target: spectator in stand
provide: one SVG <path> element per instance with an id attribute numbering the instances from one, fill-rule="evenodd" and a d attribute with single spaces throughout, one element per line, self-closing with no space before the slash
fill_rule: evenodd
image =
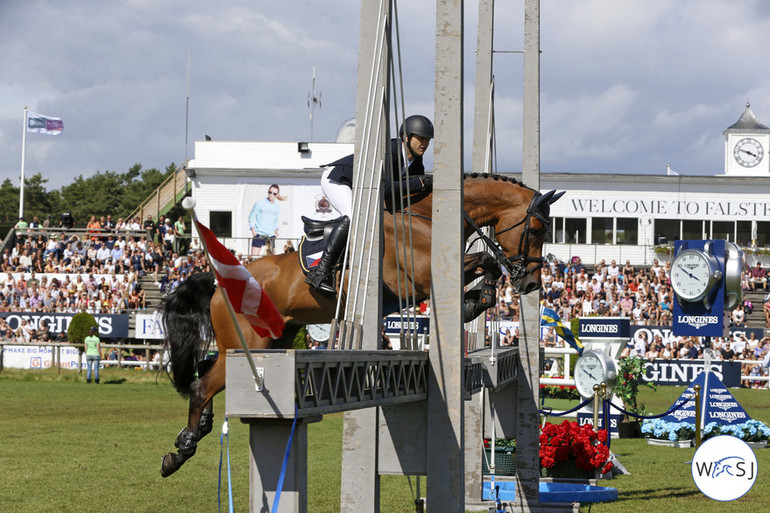
<path id="1" fill-rule="evenodd" d="M 92 243 L 96 241 L 99 237 L 101 230 L 101 225 L 97 219 L 95 215 L 92 215 L 89 220 L 86 227 L 88 234 L 91 239 Z"/>
<path id="2" fill-rule="evenodd" d="M 761 262 L 757 261 L 756 265 L 750 269 L 749 274 L 749 284 L 750 290 L 754 291 L 758 290 L 767 291 L 767 281 L 766 272 L 761 265 Z"/>
<path id="3" fill-rule="evenodd" d="M 161 230 L 163 234 L 163 238 L 164 250 L 166 253 L 170 253 L 174 251 L 175 233 L 174 229 L 171 223 L 171 219 L 166 218 L 164 222 L 164 226 Z"/>
<path id="4" fill-rule="evenodd" d="M 144 221 L 143 226 L 147 234 L 147 238 L 150 242 L 155 240 L 157 227 L 153 219 L 152 215 L 148 215 L 146 220 Z"/>
<path id="5" fill-rule="evenodd" d="M 116 223 L 112 220 L 111 215 L 106 215 L 106 219 L 102 218 L 101 225 L 103 232 L 107 233 L 112 232 L 114 231 L 116 227 Z"/>
<path id="6" fill-rule="evenodd" d="M 179 216 L 177 221 L 174 224 L 174 229 L 176 237 L 176 251 L 181 255 L 186 255 L 188 250 L 188 242 L 186 236 L 186 226 L 183 217 Z"/>
<path id="7" fill-rule="evenodd" d="M 745 327 L 745 312 L 742 304 L 738 304 L 731 312 L 731 320 L 730 327 Z"/>

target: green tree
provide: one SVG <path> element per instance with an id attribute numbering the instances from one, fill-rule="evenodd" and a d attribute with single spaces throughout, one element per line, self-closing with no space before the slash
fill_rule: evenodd
<path id="1" fill-rule="evenodd" d="M 18 219 L 19 205 L 19 197 L 20 189 L 12 184 L 10 179 L 6 178 L 0 186 L 0 222 L 9 223 L 14 222 Z"/>
<path id="2" fill-rule="evenodd" d="M 97 327 L 97 323 L 94 316 L 87 312 L 81 312 L 73 316 L 67 331 L 68 339 L 71 343 L 80 345 L 79 350 L 80 352 L 84 351 L 82 345 L 85 338 L 89 335 L 89 331 L 92 326 Z"/>

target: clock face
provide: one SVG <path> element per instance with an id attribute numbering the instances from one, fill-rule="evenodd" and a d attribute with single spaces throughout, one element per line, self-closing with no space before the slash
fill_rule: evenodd
<path id="1" fill-rule="evenodd" d="M 605 375 L 605 368 L 598 354 L 591 352 L 587 352 L 577 360 L 575 367 L 575 375 L 576 387 L 581 396 L 585 398 L 593 396 L 593 386 L 607 381 Z"/>
<path id="2" fill-rule="evenodd" d="M 757 166 L 762 161 L 764 154 L 764 149 L 759 141 L 750 137 L 739 139 L 734 147 L 734 158 L 739 165 L 749 168 Z"/>
<path id="3" fill-rule="evenodd" d="M 331 324 L 314 324 L 312 325 L 307 325 L 307 331 L 310 337 L 314 340 L 318 342 L 325 342 L 329 340 L 330 336 L 331 328 Z"/>
<path id="4" fill-rule="evenodd" d="M 683 250 L 675 259 L 672 265 L 671 278 L 672 286 L 676 294 L 686 301 L 698 301 L 706 296 L 713 284 L 714 278 L 714 270 L 706 255 L 702 252 L 698 250 Z"/>

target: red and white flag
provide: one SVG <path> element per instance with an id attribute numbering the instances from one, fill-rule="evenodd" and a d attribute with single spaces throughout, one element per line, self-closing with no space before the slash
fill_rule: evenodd
<path id="1" fill-rule="evenodd" d="M 225 246 L 221 244 L 211 230 L 195 219 L 196 225 L 208 251 L 210 260 L 220 286 L 224 288 L 235 311 L 245 316 L 258 335 L 279 338 L 283 331 L 285 324 L 282 316 L 270 298 L 251 274 Z"/>

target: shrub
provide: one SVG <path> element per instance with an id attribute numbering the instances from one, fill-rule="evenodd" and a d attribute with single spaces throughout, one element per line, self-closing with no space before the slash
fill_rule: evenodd
<path id="1" fill-rule="evenodd" d="M 68 328 L 67 333 L 69 341 L 74 344 L 80 344 L 79 351 L 83 351 L 82 345 L 85 338 L 89 335 L 89 331 L 92 326 L 97 326 L 96 318 L 88 312 L 82 312 L 73 316 Z"/>

